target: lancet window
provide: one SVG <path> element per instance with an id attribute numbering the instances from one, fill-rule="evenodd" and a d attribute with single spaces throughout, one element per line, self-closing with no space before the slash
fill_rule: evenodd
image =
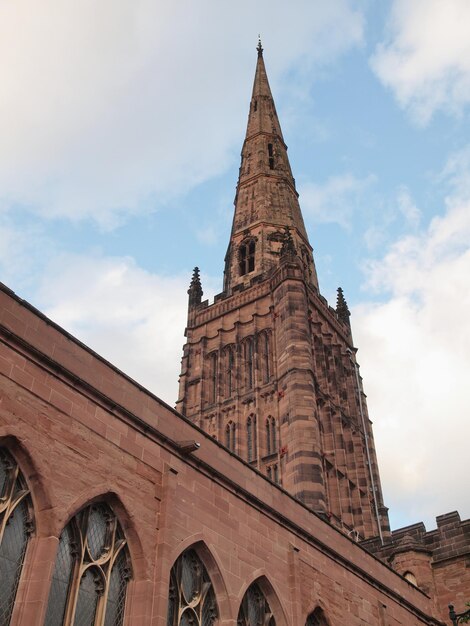
<path id="1" fill-rule="evenodd" d="M 225 428 L 225 444 L 227 448 L 233 452 L 236 452 L 236 425 L 233 421 L 229 421 Z"/>
<path id="2" fill-rule="evenodd" d="M 10 622 L 29 537 L 33 529 L 33 511 L 30 493 L 25 480 L 15 460 L 6 449 L 0 447 L 0 626 L 7 626 Z"/>
<path id="3" fill-rule="evenodd" d="M 273 148 L 273 144 L 269 143 L 268 146 L 268 157 L 269 167 L 271 170 L 274 169 L 274 161 Z"/>
<path id="4" fill-rule="evenodd" d="M 209 357 L 209 377 L 208 381 L 209 385 L 208 394 L 208 402 L 211 404 L 215 403 L 217 398 L 217 379 L 218 359 L 216 353 L 212 353 Z"/>
<path id="5" fill-rule="evenodd" d="M 266 429 L 266 447 L 268 455 L 273 454 L 277 451 L 277 442 L 276 421 L 274 417 L 268 416 L 265 423 Z"/>
<path id="6" fill-rule="evenodd" d="M 243 599 L 239 610 L 237 622 L 237 626 L 277 626 L 269 605 L 262 591 L 257 583 L 253 583 L 246 592 Z"/>
<path id="7" fill-rule="evenodd" d="M 206 569 L 195 551 L 191 549 L 185 551 L 178 559 L 172 568 L 170 574 L 169 597 L 167 620 L 167 626 L 212 626 L 218 623 L 218 608 L 212 584 Z"/>
<path id="8" fill-rule="evenodd" d="M 270 353 L 269 336 L 267 332 L 262 332 L 258 338 L 258 353 L 260 357 L 261 362 L 262 376 L 263 383 L 268 383 L 270 379 L 271 374 L 270 367 Z"/>
<path id="9" fill-rule="evenodd" d="M 235 383 L 234 353 L 234 349 L 232 346 L 228 346 L 225 351 L 225 365 L 226 369 L 225 384 L 225 393 L 226 397 L 231 397 L 234 391 L 235 387 L 234 383 Z"/>
<path id="10" fill-rule="evenodd" d="M 255 270 L 255 251 L 256 245 L 254 239 L 250 239 L 249 241 L 242 243 L 239 249 L 239 265 L 240 275 L 242 276 Z"/>
<path id="11" fill-rule="evenodd" d="M 245 355 L 245 369 L 246 389 L 248 390 L 253 388 L 254 382 L 254 361 L 253 340 L 250 338 L 245 341 L 244 347 Z"/>
<path id="12" fill-rule="evenodd" d="M 328 626 L 328 623 L 321 608 L 317 608 L 309 615 L 306 621 L 306 626 Z"/>
<path id="13" fill-rule="evenodd" d="M 257 421 L 255 415 L 250 415 L 247 419 L 247 452 L 248 462 L 256 461 L 257 455 Z"/>
<path id="14" fill-rule="evenodd" d="M 107 503 L 99 502 L 88 506 L 75 516 L 64 529 L 60 538 L 49 597 L 45 625 L 50 626 L 121 626 L 123 622 L 125 605 L 127 583 L 131 574 L 126 539 L 115 515 Z"/>

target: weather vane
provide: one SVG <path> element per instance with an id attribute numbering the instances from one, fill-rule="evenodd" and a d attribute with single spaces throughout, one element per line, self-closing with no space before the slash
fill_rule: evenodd
<path id="1" fill-rule="evenodd" d="M 261 57 L 263 53 L 263 46 L 262 48 L 260 33 L 258 36 L 258 47 L 257 45 L 258 56 Z"/>

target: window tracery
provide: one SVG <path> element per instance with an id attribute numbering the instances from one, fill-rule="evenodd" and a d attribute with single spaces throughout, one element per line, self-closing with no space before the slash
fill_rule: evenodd
<path id="1" fill-rule="evenodd" d="M 29 537 L 33 529 L 33 511 L 30 493 L 25 480 L 15 460 L 6 449 L 0 447 L 0 588 L 0 626 L 7 626 L 10 622 Z"/>
<path id="2" fill-rule="evenodd" d="M 173 566 L 170 574 L 169 599 L 167 618 L 167 626 L 212 626 L 218 622 L 218 609 L 214 591 L 210 578 L 205 567 L 195 551 L 190 549 L 182 554 Z"/>
<path id="3" fill-rule="evenodd" d="M 253 583 L 246 592 L 240 606 L 237 622 L 237 626 L 277 626 L 269 605 L 262 591 L 257 583 Z"/>
<path id="4" fill-rule="evenodd" d="M 64 529 L 60 538 L 49 598 L 45 623 L 50 626 L 122 626 L 124 615 L 127 583 L 131 575 L 126 539 L 116 517 L 110 507 L 106 503 L 100 502 L 91 504 L 77 514 Z"/>

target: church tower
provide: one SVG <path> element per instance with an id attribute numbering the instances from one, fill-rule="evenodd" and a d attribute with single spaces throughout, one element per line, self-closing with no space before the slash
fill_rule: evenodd
<path id="1" fill-rule="evenodd" d="M 383 501 L 372 431 L 353 345 L 348 308 L 342 290 L 338 289 L 337 308 L 332 308 L 320 293 L 311 246 L 305 228 L 285 144 L 265 68 L 262 46 L 259 42 L 256 70 L 236 192 L 233 223 L 225 261 L 223 292 L 216 296 L 212 305 L 203 300 L 199 269 L 195 268 L 189 291 L 188 317 L 177 407 L 180 412 L 254 467 L 312 509 L 358 540 L 377 536 L 381 539 L 389 534 L 388 514 Z"/>

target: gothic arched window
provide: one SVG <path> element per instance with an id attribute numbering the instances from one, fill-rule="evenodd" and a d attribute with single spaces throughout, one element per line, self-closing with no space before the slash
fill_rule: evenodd
<path id="1" fill-rule="evenodd" d="M 254 384 L 254 363 L 253 344 L 253 340 L 250 338 L 246 340 L 244 347 L 245 351 L 246 389 L 252 389 Z"/>
<path id="2" fill-rule="evenodd" d="M 276 421 L 274 417 L 270 416 L 266 419 L 266 446 L 268 455 L 273 454 L 277 451 L 277 442 Z"/>
<path id="3" fill-rule="evenodd" d="M 218 621 L 218 608 L 212 584 L 206 569 L 194 549 L 188 549 L 181 555 L 171 569 L 169 591 L 169 600 L 167 618 L 167 626 L 212 626 Z"/>
<path id="4" fill-rule="evenodd" d="M 209 357 L 209 376 L 208 383 L 209 381 L 208 397 L 208 402 L 211 404 L 215 404 L 217 397 L 217 371 L 218 359 L 216 353 L 212 353 Z"/>
<path id="5" fill-rule="evenodd" d="M 317 607 L 307 618 L 305 626 L 328 626 L 328 623 L 321 608 Z"/>
<path id="6" fill-rule="evenodd" d="M 232 346 L 227 347 L 225 352 L 226 372 L 226 397 L 231 397 L 233 393 L 234 389 L 234 350 Z"/>
<path id="7" fill-rule="evenodd" d="M 257 430 L 256 415 L 250 415 L 247 420 L 247 452 L 248 462 L 256 461 L 257 455 Z"/>
<path id="8" fill-rule="evenodd" d="M 233 421 L 229 421 L 226 426 L 225 431 L 225 444 L 228 449 L 233 452 L 236 452 L 236 426 Z"/>
<path id="9" fill-rule="evenodd" d="M 262 379 L 264 383 L 268 383 L 270 379 L 271 372 L 270 371 L 270 357 L 269 340 L 269 336 L 267 332 L 263 332 L 259 337 L 258 342 L 258 351 L 261 357 Z"/>
<path id="10" fill-rule="evenodd" d="M 27 545 L 29 537 L 33 529 L 33 509 L 29 490 L 22 474 L 16 462 L 6 449 L 0 447 L 0 626 L 7 626 L 10 622 Z"/>
<path id="11" fill-rule="evenodd" d="M 276 622 L 269 605 L 262 591 L 257 583 L 253 583 L 246 592 L 240 606 L 237 622 L 237 626 L 275 626 Z"/>
<path id="12" fill-rule="evenodd" d="M 127 583 L 130 577 L 130 566 L 126 540 L 115 514 L 106 503 L 98 502 L 88 506 L 77 514 L 64 529 L 60 538 L 49 598 L 45 623 L 49 626 L 121 626 L 124 616 Z"/>
<path id="13" fill-rule="evenodd" d="M 249 241 L 242 243 L 239 249 L 239 265 L 240 275 L 242 276 L 255 270 L 255 253 L 256 245 L 254 239 L 250 239 Z"/>

